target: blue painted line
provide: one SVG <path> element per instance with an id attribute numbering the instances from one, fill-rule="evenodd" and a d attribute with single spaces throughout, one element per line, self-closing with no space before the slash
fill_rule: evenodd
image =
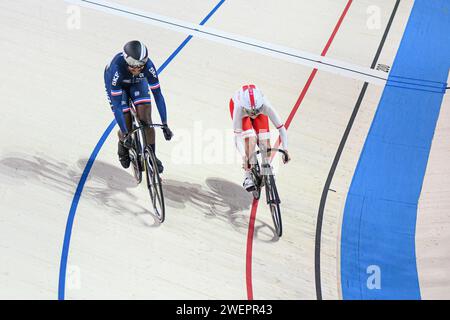
<path id="1" fill-rule="evenodd" d="M 162 72 L 167 66 L 170 62 L 185 46 L 192 38 L 193 36 L 190 35 L 185 39 L 175 51 L 171 54 L 167 60 L 163 63 L 158 71 L 158 73 Z M 226 0 L 221 0 L 211 11 L 200 23 L 200 25 L 204 25 L 210 18 L 220 7 L 225 1 Z"/>
<path id="2" fill-rule="evenodd" d="M 415 234 L 418 202 L 420 195 L 433 137 L 443 98 L 444 92 L 428 92 L 424 90 L 409 90 L 387 85 L 384 90 L 355 172 L 346 201 L 342 228 L 341 247 L 341 279 L 343 299 L 421 299 L 415 252 Z M 443 30 L 450 30 L 450 2 L 446 0 L 416 0 L 414 5 L 389 78 L 414 79 L 419 86 L 428 83 L 446 83 L 450 66 L 450 41 L 449 34 Z"/>
<path id="3" fill-rule="evenodd" d="M 160 67 L 157 71 L 158 73 L 158 74 L 162 72 L 175 57 L 186 45 L 192 38 L 192 36 L 188 36 L 180 45 L 169 57 Z"/>
<path id="4" fill-rule="evenodd" d="M 217 3 L 217 4 L 208 14 L 200 23 L 200 25 L 204 25 L 211 17 L 222 5 L 225 1 L 226 0 L 221 0 L 221 1 Z"/>
<path id="5" fill-rule="evenodd" d="M 79 201 L 81 197 L 83 189 L 91 169 L 99 152 L 107 138 L 117 123 L 114 119 L 104 132 L 94 149 L 84 169 L 73 198 L 66 225 L 62 252 L 61 256 L 59 277 L 58 294 L 58 300 L 65 300 L 65 286 L 67 266 L 71 235 L 75 216 Z M 166 60 L 157 71 L 159 75 L 193 37 L 189 35 L 170 56 Z M 225 1 L 226 0 L 221 0 L 208 14 L 202 21 L 200 24 L 202 25 L 206 23 Z"/>
<path id="6" fill-rule="evenodd" d="M 64 300 L 65 287 L 66 269 L 71 236 L 73 224 L 74 219 L 78 204 L 86 181 L 88 177 L 90 171 L 99 152 L 110 133 L 113 129 L 116 124 L 116 120 L 113 120 L 104 132 L 101 137 L 94 149 L 84 169 L 76 190 L 70 209 L 65 231 L 62 253 L 61 257 L 59 278 L 58 299 L 60 300 Z"/>

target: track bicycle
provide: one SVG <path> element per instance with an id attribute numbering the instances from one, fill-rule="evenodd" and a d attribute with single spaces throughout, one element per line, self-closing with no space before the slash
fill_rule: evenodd
<path id="1" fill-rule="evenodd" d="M 261 191 L 263 187 L 265 187 L 266 201 L 269 206 L 275 228 L 276 233 L 280 238 L 282 235 L 282 223 L 280 205 L 280 199 L 276 185 L 273 170 L 269 160 L 271 156 L 272 152 L 280 152 L 287 158 L 287 154 L 284 150 L 273 148 L 267 148 L 264 153 L 259 150 L 255 151 L 251 156 L 251 175 L 256 189 L 252 191 L 253 196 L 256 200 L 260 200 Z"/>
<path id="2" fill-rule="evenodd" d="M 163 124 L 148 124 L 141 122 L 137 116 L 137 113 L 134 104 L 130 100 L 130 109 L 132 117 L 132 128 L 126 136 L 125 138 L 131 137 L 131 147 L 129 150 L 134 177 L 139 185 L 142 181 L 142 174 L 145 173 L 147 186 L 152 206 L 156 217 L 161 224 L 165 218 L 165 208 L 162 181 L 158 169 L 155 153 L 146 140 L 145 128 L 163 128 Z"/>

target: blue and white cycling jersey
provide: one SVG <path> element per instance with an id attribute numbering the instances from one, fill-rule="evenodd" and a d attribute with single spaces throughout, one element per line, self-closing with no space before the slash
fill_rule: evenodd
<path id="1" fill-rule="evenodd" d="M 112 60 L 110 64 L 105 68 L 104 77 L 105 85 L 109 101 L 114 112 L 117 121 L 123 133 L 127 131 L 124 125 L 123 112 L 129 110 L 128 101 L 130 97 L 135 105 L 143 104 L 147 104 L 151 102 L 150 91 L 152 91 L 162 123 L 167 123 L 167 112 L 164 98 L 162 94 L 156 69 L 152 61 L 148 59 L 147 63 L 139 75 L 135 76 L 128 70 L 128 66 L 123 57 L 123 53 L 118 53 Z"/>

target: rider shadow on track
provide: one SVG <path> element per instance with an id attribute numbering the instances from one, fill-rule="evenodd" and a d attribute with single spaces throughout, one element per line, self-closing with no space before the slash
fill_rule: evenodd
<path id="1" fill-rule="evenodd" d="M 37 155 L 33 156 L 15 153 L 13 155 L 0 159 L 0 183 L 10 185 L 30 183 L 38 184 L 47 188 L 63 194 L 67 197 L 73 198 L 75 192 L 88 159 L 80 159 L 77 163 L 77 167 L 70 167 L 65 163 L 51 158 Z M 101 161 L 96 161 L 89 175 L 82 194 L 82 198 L 108 208 L 118 215 L 131 213 L 137 216 L 144 214 L 152 216 L 147 209 L 137 203 L 137 197 L 130 191 L 137 186 L 132 175 L 117 167 Z M 154 223 L 150 226 L 156 226 L 159 224 L 155 218 Z M 144 224 L 149 226 L 147 217 Z"/>
<path id="2" fill-rule="evenodd" d="M 244 191 L 241 186 L 221 178 L 207 178 L 205 182 L 209 190 L 198 184 L 168 179 L 163 179 L 163 190 L 167 207 L 182 208 L 191 205 L 200 210 L 208 218 L 223 219 L 241 233 L 246 233 L 248 228 L 249 216 L 241 211 L 249 209 L 252 201 L 251 195 Z M 16 153 L 10 156 L 0 159 L 0 183 L 8 185 L 31 183 L 39 184 L 69 197 L 73 197 L 88 159 L 79 159 L 76 168 L 70 167 L 66 163 L 44 156 L 33 156 Z M 132 174 L 122 168 L 97 160 L 90 172 L 82 194 L 82 198 L 109 208 L 117 215 L 132 214 L 139 218 L 145 226 L 157 227 L 159 224 L 154 216 L 149 212 L 148 208 L 140 205 L 136 196 L 131 190 L 138 187 Z M 256 218 L 255 225 L 255 236 L 265 242 L 258 235 L 259 230 L 265 230 L 262 238 L 266 239 L 268 230 L 270 241 L 277 241 L 273 227 Z M 148 216 L 153 217 L 153 224 L 148 222 Z"/>

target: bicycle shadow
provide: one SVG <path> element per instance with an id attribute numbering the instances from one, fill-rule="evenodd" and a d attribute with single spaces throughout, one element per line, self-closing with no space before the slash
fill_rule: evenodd
<path id="1" fill-rule="evenodd" d="M 204 214 L 206 218 L 215 219 L 220 219 L 230 224 L 234 229 L 242 234 L 247 234 L 249 223 L 249 217 L 247 213 L 242 213 L 242 211 L 250 209 L 253 197 L 240 186 L 222 178 L 212 177 L 205 180 L 208 190 L 199 184 L 168 179 L 163 179 L 163 190 L 167 206 L 179 208 L 184 208 L 188 205 L 192 205 L 198 209 Z M 274 242 L 279 240 L 275 230 L 272 226 L 259 219 L 255 219 L 255 237 L 259 240 L 265 242 Z M 261 233 L 262 237 L 258 237 Z"/>
<path id="2" fill-rule="evenodd" d="M 249 215 L 241 212 L 249 209 L 252 201 L 252 196 L 243 190 L 241 186 L 221 178 L 214 177 L 205 179 L 207 189 L 198 184 L 170 179 L 163 179 L 163 190 L 166 202 L 166 206 L 181 209 L 190 204 L 201 211 L 206 218 L 220 219 L 229 223 L 234 229 L 243 234 L 247 234 L 249 222 Z M 82 197 L 86 200 L 108 208 L 108 212 L 118 215 L 131 214 L 137 217 L 144 226 L 151 227 L 159 227 L 160 223 L 147 207 L 140 205 L 137 200 L 139 200 L 132 190 L 138 186 L 132 174 L 121 168 L 102 161 L 96 160 L 84 186 Z M 77 161 L 76 166 L 70 166 L 64 162 L 39 155 L 32 156 L 18 153 L 0 159 L 0 184 L 13 185 L 31 183 L 38 184 L 62 194 L 68 198 L 72 198 L 80 180 L 82 172 L 86 166 L 88 159 L 81 159 Z M 255 236 L 258 240 L 272 242 L 278 240 L 274 228 L 263 221 L 255 219 Z M 150 216 L 153 221 L 148 220 Z"/>

